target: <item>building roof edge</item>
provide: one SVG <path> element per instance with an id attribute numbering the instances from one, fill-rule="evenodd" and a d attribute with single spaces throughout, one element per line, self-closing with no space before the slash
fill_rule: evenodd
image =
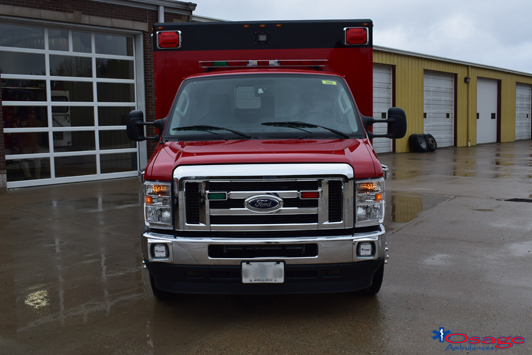
<path id="1" fill-rule="evenodd" d="M 373 45 L 373 49 L 377 51 L 385 52 L 427 59 L 439 61 L 480 68 L 504 72 L 512 74 L 521 75 L 525 76 L 532 77 L 532 73 L 529 73 L 512 70 L 498 67 L 469 62 L 452 59 L 430 55 L 414 52 L 396 49 L 387 47 Z"/>

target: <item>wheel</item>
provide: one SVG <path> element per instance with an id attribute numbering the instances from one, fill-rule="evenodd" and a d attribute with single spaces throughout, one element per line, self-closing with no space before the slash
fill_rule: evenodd
<path id="1" fill-rule="evenodd" d="M 384 268 L 384 261 L 379 268 L 377 270 L 373 276 L 372 283 L 372 285 L 368 288 L 364 290 L 364 293 L 369 296 L 372 296 L 377 294 L 380 290 L 382 285 Z"/>
<path id="2" fill-rule="evenodd" d="M 424 135 L 412 134 L 409 139 L 409 144 L 413 151 L 420 152 L 426 152 L 428 148 L 428 145 Z"/>
<path id="3" fill-rule="evenodd" d="M 427 150 L 431 152 L 436 150 L 437 148 L 437 143 L 434 137 L 430 134 L 425 134 L 425 139 L 427 143 Z"/>
<path id="4" fill-rule="evenodd" d="M 150 274 L 150 283 L 152 291 L 156 299 L 160 301 L 166 301 L 172 299 L 173 295 L 172 293 L 158 289 L 155 283 L 155 281 L 154 277 Z"/>

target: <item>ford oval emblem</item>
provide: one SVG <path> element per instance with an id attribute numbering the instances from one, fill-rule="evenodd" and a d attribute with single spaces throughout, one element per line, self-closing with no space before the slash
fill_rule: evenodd
<path id="1" fill-rule="evenodd" d="M 281 198 L 271 195 L 256 195 L 258 196 L 253 196 L 246 199 L 244 204 L 247 209 L 256 212 L 262 213 L 271 212 L 277 211 L 283 207 L 283 201 Z"/>

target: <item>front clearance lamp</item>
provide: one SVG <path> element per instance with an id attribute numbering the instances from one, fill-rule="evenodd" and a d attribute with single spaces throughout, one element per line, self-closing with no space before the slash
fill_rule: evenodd
<path id="1" fill-rule="evenodd" d="M 380 178 L 379 179 L 369 180 L 356 183 L 356 225 L 360 227 L 377 225 L 383 223 L 385 208 L 384 183 L 384 179 Z"/>
<path id="2" fill-rule="evenodd" d="M 170 183 L 164 182 L 155 182 L 147 181 L 144 183 L 145 209 L 145 224 L 150 227 L 164 229 L 172 229 L 171 187 Z"/>

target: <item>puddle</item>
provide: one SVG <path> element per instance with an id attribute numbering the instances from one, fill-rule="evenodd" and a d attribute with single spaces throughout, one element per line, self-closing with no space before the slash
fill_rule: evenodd
<path id="1" fill-rule="evenodd" d="M 387 230 L 390 231 L 397 229 L 402 225 L 410 222 L 421 216 L 424 212 L 428 211 L 449 200 L 449 196 L 436 195 L 419 193 L 409 193 L 387 192 L 387 198 L 386 215 L 384 224 Z"/>

